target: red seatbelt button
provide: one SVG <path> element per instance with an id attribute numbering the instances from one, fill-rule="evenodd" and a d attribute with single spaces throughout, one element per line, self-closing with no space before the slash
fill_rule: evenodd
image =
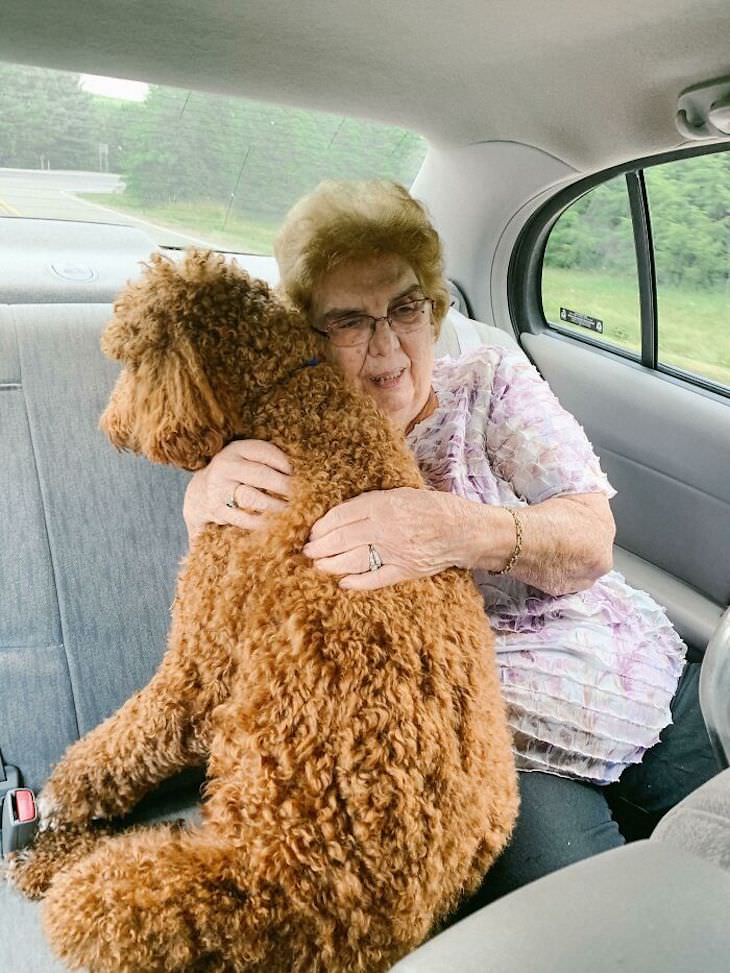
<path id="1" fill-rule="evenodd" d="M 28 789 L 19 789 L 14 792 L 16 815 L 16 820 L 20 823 L 26 823 L 34 821 L 36 817 L 36 808 L 34 796 L 32 791 Z"/>

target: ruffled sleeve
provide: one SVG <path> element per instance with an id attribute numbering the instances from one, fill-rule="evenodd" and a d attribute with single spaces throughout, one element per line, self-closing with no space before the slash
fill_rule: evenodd
<path id="1" fill-rule="evenodd" d="M 505 349 L 494 373 L 490 406 L 486 425 L 485 444 L 490 463 L 495 473 L 511 484 L 516 494 L 529 503 L 537 503 L 560 494 L 602 492 L 610 498 L 616 494 L 600 467 L 599 461 L 582 427 L 559 403 L 556 397 L 534 367 L 518 354 Z"/>

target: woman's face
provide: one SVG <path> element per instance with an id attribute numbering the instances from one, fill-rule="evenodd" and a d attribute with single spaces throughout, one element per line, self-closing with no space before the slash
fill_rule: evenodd
<path id="1" fill-rule="evenodd" d="M 434 357 L 434 340 L 431 318 L 426 316 L 424 326 L 415 332 L 398 337 L 384 320 L 379 321 L 369 341 L 353 347 L 338 347 L 329 342 L 329 355 L 355 383 L 367 393 L 398 427 L 405 428 L 424 406 L 429 396 Z M 425 297 L 414 272 L 407 262 L 398 255 L 388 254 L 365 259 L 344 262 L 324 277 L 313 293 L 313 325 L 324 330 L 329 322 L 342 315 L 360 312 L 377 318 L 386 315 L 396 302 L 406 297 Z"/>

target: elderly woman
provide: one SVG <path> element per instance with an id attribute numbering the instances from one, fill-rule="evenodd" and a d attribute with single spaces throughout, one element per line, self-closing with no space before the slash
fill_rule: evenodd
<path id="1" fill-rule="evenodd" d="M 452 564 L 472 570 L 494 629 L 502 686 L 507 700 L 521 782 L 521 815 L 510 846 L 487 877 L 476 903 L 484 903 L 560 866 L 622 843 L 628 834 L 645 833 L 661 814 L 716 771 L 697 702 L 697 665 L 684 665 L 685 648 L 658 605 L 611 570 L 614 525 L 608 502 L 614 494 L 579 424 L 561 408 L 544 381 L 519 352 L 486 346 L 457 360 L 434 360 L 434 342 L 448 305 L 440 242 L 423 209 L 403 188 L 390 183 L 325 183 L 291 210 L 275 244 L 283 289 L 328 339 L 328 355 L 404 434 L 430 488 L 369 492 L 339 505 L 314 524 L 304 552 L 320 570 L 334 574 L 345 588 L 370 589 L 436 573 Z M 190 537 L 209 521 L 265 531 L 268 513 L 284 509 L 292 470 L 287 456 L 269 442 L 233 441 L 191 480 L 183 511 Z"/>

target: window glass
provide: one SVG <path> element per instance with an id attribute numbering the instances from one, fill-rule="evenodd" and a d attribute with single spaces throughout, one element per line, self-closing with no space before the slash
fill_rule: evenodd
<path id="1" fill-rule="evenodd" d="M 730 153 L 723 152 L 674 161 L 649 168 L 644 172 L 650 211 L 657 282 L 658 324 L 658 361 L 694 373 L 718 383 L 730 386 Z"/>
<path id="2" fill-rule="evenodd" d="M 0 215 L 140 224 L 161 244 L 184 245 L 193 241 L 221 248 L 270 254 L 276 231 L 291 204 L 325 178 L 390 178 L 410 186 L 426 153 L 426 142 L 412 132 L 368 121 L 221 96 L 0 63 Z"/>
<path id="3" fill-rule="evenodd" d="M 633 231 L 625 178 L 620 176 L 591 190 L 566 209 L 557 220 L 547 241 L 542 271 L 542 299 L 545 318 L 551 324 L 639 354 L 641 346 L 640 307 Z"/>

